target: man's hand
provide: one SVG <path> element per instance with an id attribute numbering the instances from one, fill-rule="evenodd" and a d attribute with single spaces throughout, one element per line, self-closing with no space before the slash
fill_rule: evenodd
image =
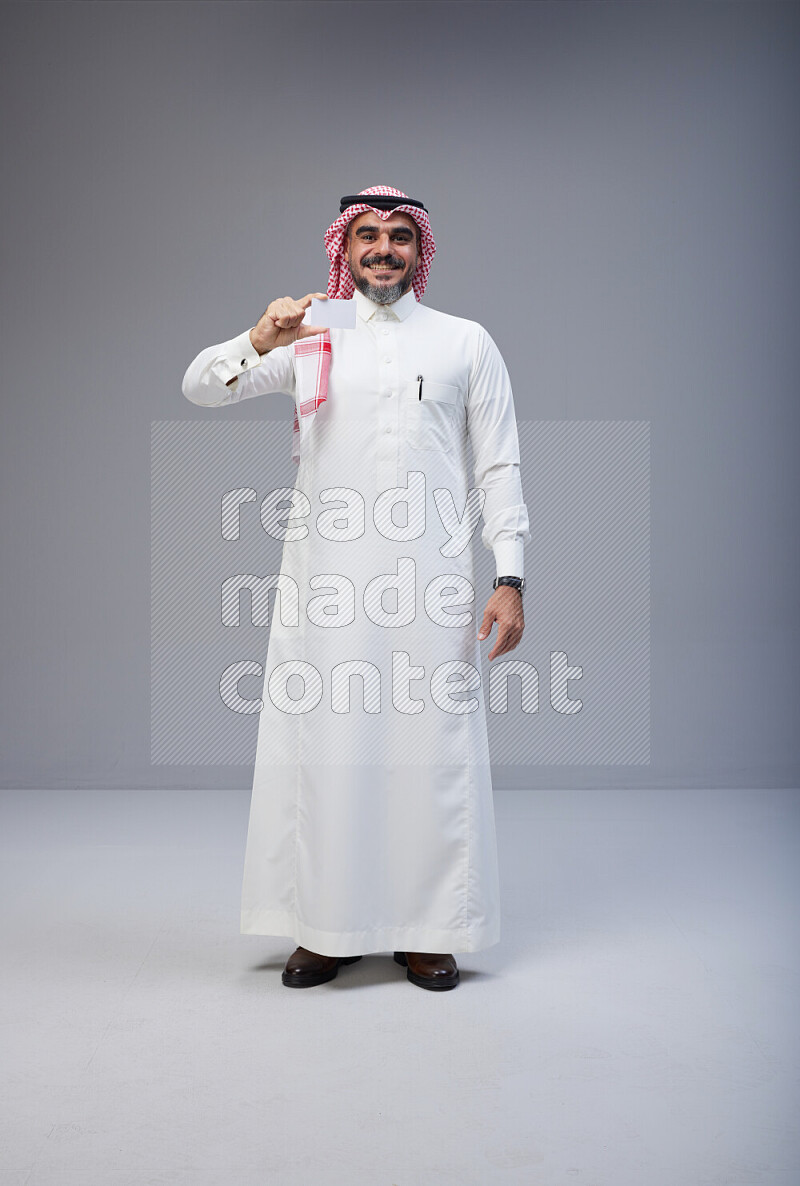
<path id="1" fill-rule="evenodd" d="M 327 299 L 327 294 L 318 292 L 308 294 L 298 301 L 290 297 L 279 298 L 271 302 L 257 324 L 250 332 L 251 342 L 260 355 L 278 347 L 288 345 L 299 339 L 323 333 L 326 328 L 310 326 L 302 324 L 306 309 L 310 306 L 312 298 Z"/>
<path id="2" fill-rule="evenodd" d="M 522 605 L 522 594 L 512 586 L 500 585 L 494 591 L 486 606 L 478 638 L 482 640 L 490 634 L 494 620 L 498 622 L 498 635 L 494 648 L 488 655 L 490 661 L 495 657 L 514 649 L 518 645 L 524 630 L 524 617 Z"/>

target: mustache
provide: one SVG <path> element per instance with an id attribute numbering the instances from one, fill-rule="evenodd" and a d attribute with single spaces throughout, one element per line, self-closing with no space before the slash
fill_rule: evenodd
<path id="1" fill-rule="evenodd" d="M 378 257 L 369 257 L 362 262 L 362 267 L 367 267 L 381 265 L 389 265 L 395 268 L 402 268 L 404 265 L 404 261 L 392 256 L 384 258 Z"/>

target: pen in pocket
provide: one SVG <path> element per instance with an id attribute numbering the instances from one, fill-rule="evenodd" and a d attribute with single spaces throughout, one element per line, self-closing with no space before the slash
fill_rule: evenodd
<path id="1" fill-rule="evenodd" d="M 419 383 L 419 389 L 418 398 L 421 402 L 422 388 L 423 377 L 421 374 L 416 377 Z"/>

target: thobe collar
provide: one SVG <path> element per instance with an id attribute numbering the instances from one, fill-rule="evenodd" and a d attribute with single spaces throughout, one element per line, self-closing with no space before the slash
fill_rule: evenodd
<path id="1" fill-rule="evenodd" d="M 363 321 L 391 319 L 405 320 L 413 311 L 417 304 L 417 300 L 412 287 L 395 302 L 387 305 L 378 304 L 370 300 L 358 289 L 354 290 L 357 314 Z"/>

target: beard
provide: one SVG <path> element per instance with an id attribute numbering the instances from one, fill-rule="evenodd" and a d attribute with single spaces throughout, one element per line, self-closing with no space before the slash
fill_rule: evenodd
<path id="1" fill-rule="evenodd" d="M 354 273 L 352 253 L 348 255 L 348 265 L 355 287 L 370 300 L 378 305 L 392 304 L 408 291 L 412 284 L 418 261 L 418 257 L 399 280 L 390 285 L 374 285 L 364 273 L 359 277 Z M 395 259 L 387 261 L 374 259 L 372 263 L 387 262 L 402 267 L 403 261 Z"/>

